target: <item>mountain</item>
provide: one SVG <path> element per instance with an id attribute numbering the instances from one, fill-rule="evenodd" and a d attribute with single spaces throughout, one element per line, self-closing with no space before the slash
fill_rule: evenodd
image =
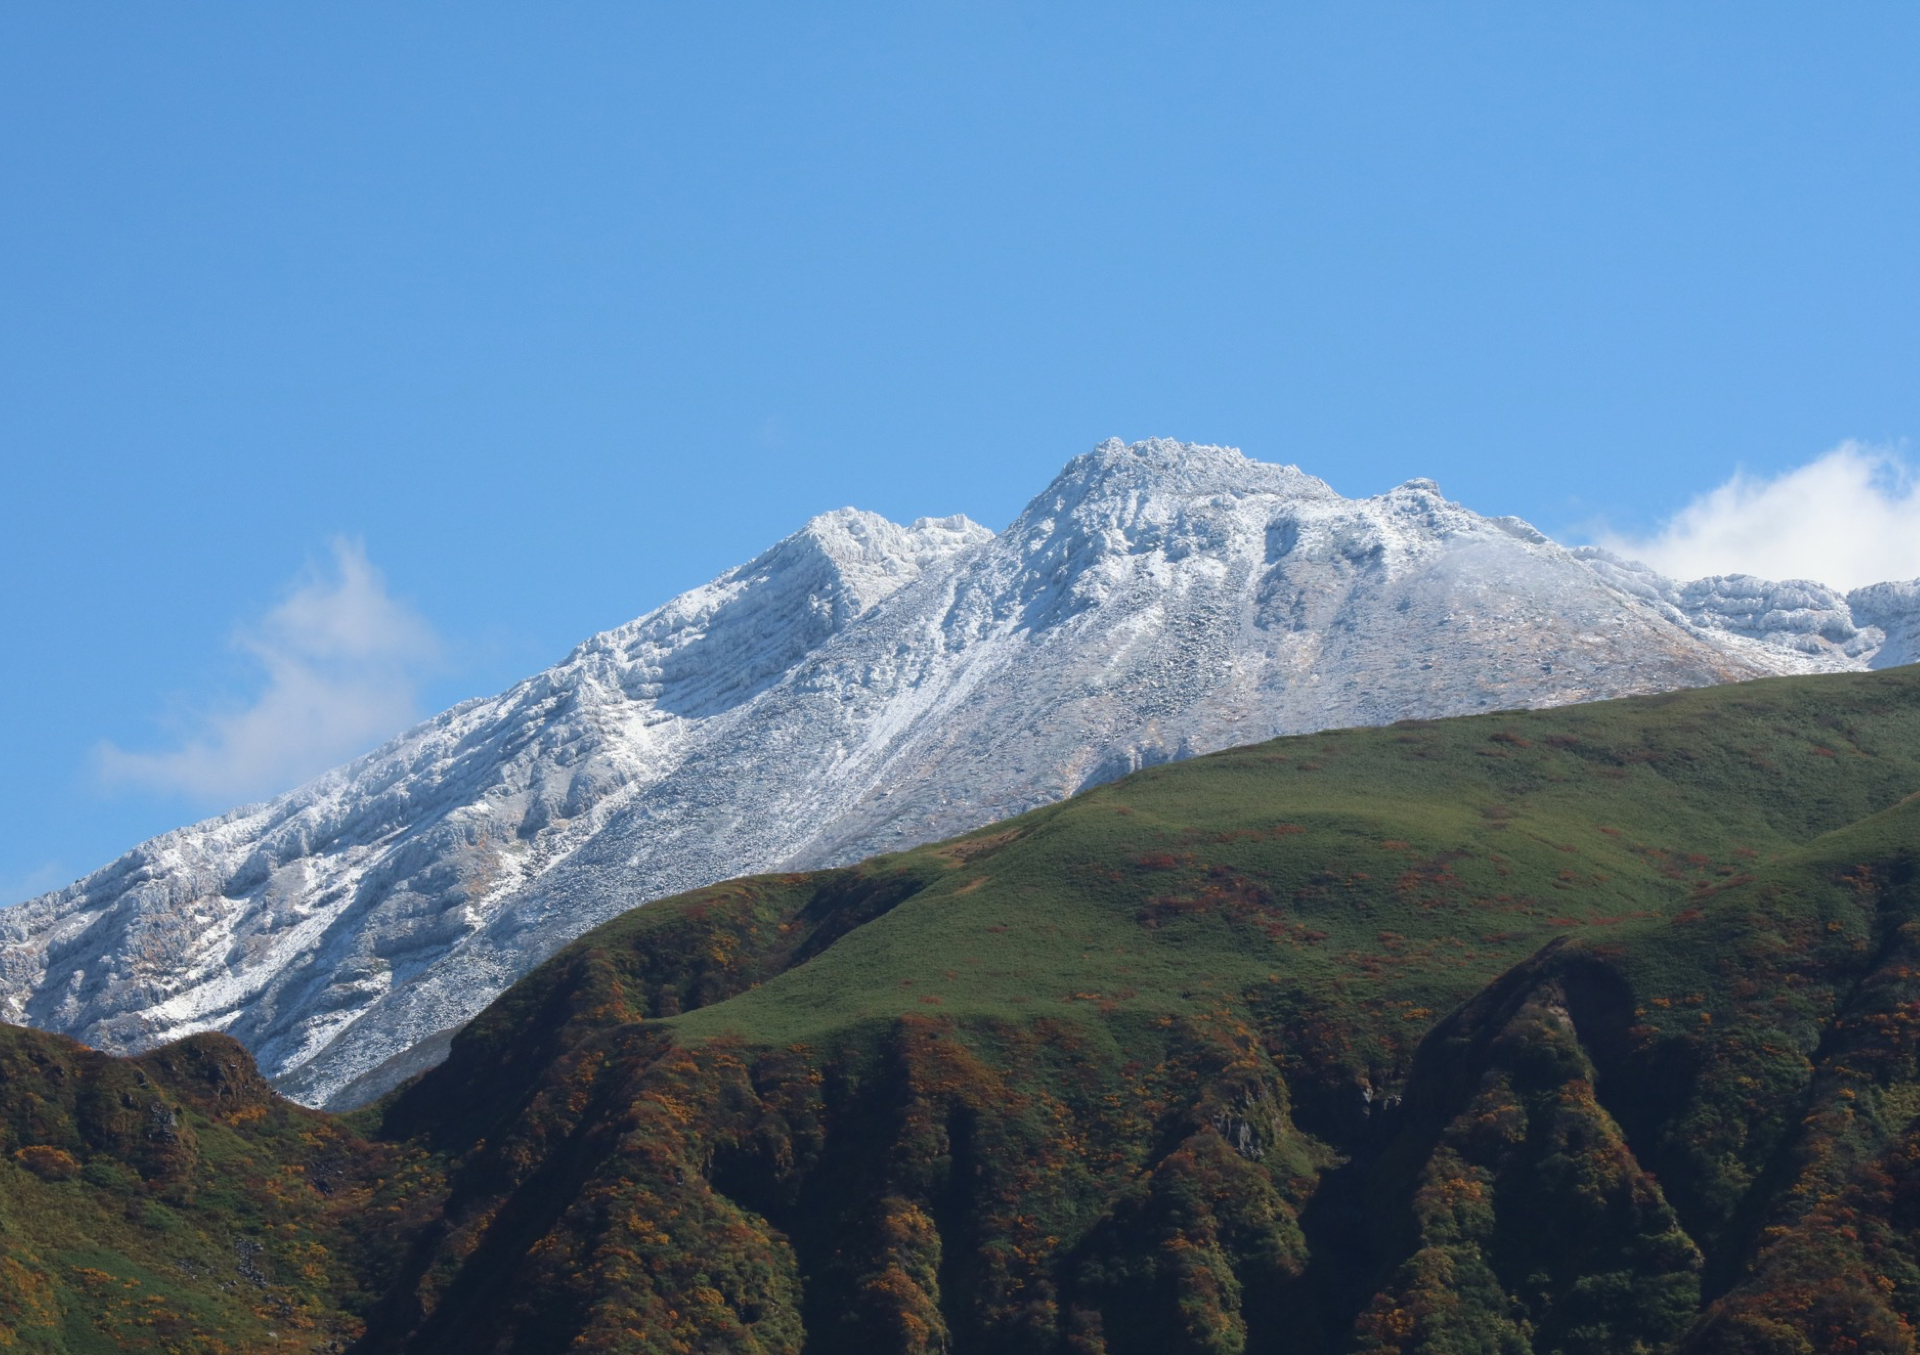
<path id="1" fill-rule="evenodd" d="M 230 1038 L 209 1033 L 124 1061 L 40 1032 L 0 1028 L 0 1337 L 22 1351 L 291 1349 L 408 1352 L 708 1351 L 760 1355 L 1234 1355 L 1912 1352 L 1920 1287 L 1920 668 L 1744 683 L 1638 699 L 1293 737 L 1153 768 L 959 838 L 832 870 L 737 879 L 629 912 L 576 940 L 514 986 L 453 1040 L 449 1059 L 370 1109 L 334 1118 L 274 1097 Z"/>
<path id="2" fill-rule="evenodd" d="M 309 1104 L 359 1104 L 444 1055 L 447 1037 L 536 962 L 631 905 L 743 873 L 830 865 L 964 831 L 1148 765 L 1287 733 L 1682 688 L 1769 674 L 1861 668 L 1915 657 L 1920 601 L 1910 583 L 1842 595 L 1818 585 L 1730 578 L 1679 585 L 1598 552 L 1564 550 L 1518 519 L 1476 516 L 1418 480 L 1371 499 L 1347 500 L 1310 475 L 1218 448 L 1112 441 L 1077 459 L 998 537 L 960 517 L 901 525 L 848 509 L 818 518 L 759 558 L 627 625 L 591 638 L 559 664 L 494 698 L 462 704 L 361 759 L 275 800 L 156 838 L 67 888 L 0 913 L 0 1017 L 131 1052 L 209 1028 L 236 1036 L 280 1087 Z"/>

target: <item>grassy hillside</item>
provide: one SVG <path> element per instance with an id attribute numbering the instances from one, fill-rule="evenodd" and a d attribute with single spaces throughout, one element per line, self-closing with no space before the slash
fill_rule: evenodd
<path id="1" fill-rule="evenodd" d="M 192 1069 L 241 1057 L 212 1036 L 126 1063 L 21 1031 L 0 1069 L 0 1226 L 29 1239 L 32 1260 L 0 1262 L 0 1349 L 252 1349 L 271 1331 L 300 1348 L 387 1351 L 1146 1352 L 1911 1350 L 1920 1303 L 1919 959 L 1913 862 L 1920 817 L 1920 670 L 1892 670 L 1290 739 L 1154 769 L 968 837 L 830 872 L 740 880 L 631 912 L 585 937 L 514 988 L 456 1039 L 450 1061 L 370 1111 L 331 1121 L 249 1089 L 222 1100 Z M 95 1131 L 76 1084 L 122 1087 L 119 1124 L 168 1106 L 195 1165 L 178 1167 L 136 1129 Z M 179 1320 L 136 1330 L 125 1295 L 153 1288 Z M 264 1283 L 233 1275 L 240 1255 L 271 1258 Z M 64 1059 L 61 1090 L 27 1065 Z"/>
<path id="2" fill-rule="evenodd" d="M 419 1151 L 369 1141 L 334 1120 L 278 1098 L 240 1045 L 221 1035 L 200 1035 L 137 1059 L 112 1059 L 60 1036 L 0 1025 L 0 1350 L 98 1352 L 129 1350 L 218 1353 L 258 1350 L 281 1342 L 321 1350 L 343 1346 L 359 1329 L 349 1310 L 367 1303 L 366 1279 L 392 1270 L 409 1203 L 428 1160 Z"/>

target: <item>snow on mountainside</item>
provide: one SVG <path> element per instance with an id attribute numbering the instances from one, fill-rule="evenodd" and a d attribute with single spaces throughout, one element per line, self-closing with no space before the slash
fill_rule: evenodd
<path id="1" fill-rule="evenodd" d="M 1843 596 L 1816 584 L 1721 578 L 1680 585 L 1600 552 L 1564 550 L 1518 519 L 1486 519 L 1445 500 L 1428 480 L 1350 501 L 1309 475 L 1214 447 L 1111 441 L 1076 460 L 998 537 L 959 516 L 899 526 L 853 509 L 823 515 L 752 562 L 578 648 L 561 663 L 494 698 L 465 702 L 357 761 L 273 801 L 156 838 L 68 888 L 0 913 L 0 1018 L 67 1032 L 107 1050 L 136 1050 L 212 1026 L 241 1038 L 286 1091 L 312 1103 L 355 1104 L 436 1058 L 448 1033 L 566 940 L 636 903 L 744 872 L 835 863 L 968 829 L 1156 761 L 1316 728 L 1576 701 L 1782 673 L 1876 666 L 1920 658 L 1920 586 L 1888 583 Z"/>

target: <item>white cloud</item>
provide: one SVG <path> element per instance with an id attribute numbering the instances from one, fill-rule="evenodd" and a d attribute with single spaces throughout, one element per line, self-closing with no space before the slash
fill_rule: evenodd
<path id="1" fill-rule="evenodd" d="M 335 539 L 330 572 L 310 568 L 267 615 L 237 632 L 232 641 L 264 669 L 264 685 L 248 705 L 198 715 L 177 747 L 156 751 L 128 751 L 109 743 L 98 749 L 99 769 L 108 781 L 188 794 L 197 798 L 230 802 L 276 794 L 373 747 L 417 719 L 417 680 L 440 654 L 440 642 L 427 622 L 390 594 L 359 542 Z"/>
<path id="2" fill-rule="evenodd" d="M 1682 581 L 1714 574 L 1746 573 L 1773 579 L 1811 579 L 1841 588 L 1920 577 L 1920 479 L 1893 453 L 1848 441 L 1806 465 L 1769 479 L 1739 472 L 1721 486 L 1694 499 L 1650 538 L 1600 534 L 1597 544 Z"/>

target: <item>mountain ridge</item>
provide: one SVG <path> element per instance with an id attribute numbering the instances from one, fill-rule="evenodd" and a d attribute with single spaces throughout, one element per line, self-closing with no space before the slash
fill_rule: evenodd
<path id="1" fill-rule="evenodd" d="M 364 757 L 276 800 L 156 838 L 68 888 L 0 912 L 0 1017 L 75 1034 L 105 1049 L 134 1050 L 208 1027 L 240 1037 L 284 1090 L 320 1105 L 372 1094 L 438 1054 L 439 1042 L 530 965 L 625 906 L 747 872 L 834 864 L 966 830 L 1156 762 L 1304 730 L 1678 688 L 1757 675 L 1855 668 L 1911 651 L 1920 607 L 1911 584 L 1856 591 L 1875 625 L 1854 625 L 1848 598 L 1818 585 L 1714 579 L 1681 586 L 1599 552 L 1566 551 L 1523 522 L 1473 515 L 1419 479 L 1367 500 L 1348 500 L 1300 469 L 1255 462 L 1230 449 L 1112 440 L 1077 458 L 998 536 L 957 516 L 900 526 L 852 509 L 822 515 L 748 564 L 578 646 L 559 664 L 495 697 L 464 702 Z"/>

